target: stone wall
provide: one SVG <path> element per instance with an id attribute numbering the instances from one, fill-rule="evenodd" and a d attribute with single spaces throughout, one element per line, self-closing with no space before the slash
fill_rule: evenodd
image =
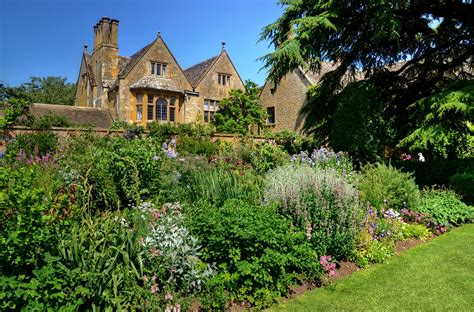
<path id="1" fill-rule="evenodd" d="M 301 109 L 305 103 L 306 99 L 306 93 L 309 83 L 302 74 L 300 70 L 295 70 L 284 77 L 274 92 L 271 92 L 275 85 L 271 82 L 267 81 L 260 95 L 260 104 L 266 109 L 269 107 L 275 107 L 275 124 L 270 126 L 277 131 L 281 130 L 300 131 L 304 121 L 304 118 L 301 114 Z"/>
<path id="2" fill-rule="evenodd" d="M 44 130 L 40 129 L 35 129 L 19 126 L 14 126 L 0 132 L 0 152 L 4 153 L 7 142 L 15 138 L 16 135 L 28 133 L 32 133 L 44 131 L 49 131 L 55 133 L 60 139 L 64 139 L 68 137 L 79 135 L 83 133 L 91 131 L 97 135 L 104 136 L 122 136 L 125 132 L 125 130 L 111 130 L 100 128 L 89 129 L 79 128 L 67 128 L 55 127 L 51 129 Z M 222 141 L 236 144 L 240 142 L 241 136 L 229 134 L 215 134 L 211 136 L 213 141 Z M 266 141 L 274 143 L 274 140 L 264 138 L 264 137 L 255 136 L 250 138 L 255 142 L 261 142 Z"/>

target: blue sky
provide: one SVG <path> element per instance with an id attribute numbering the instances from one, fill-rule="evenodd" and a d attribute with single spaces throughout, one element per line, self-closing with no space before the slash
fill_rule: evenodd
<path id="1" fill-rule="evenodd" d="M 186 68 L 220 53 L 222 40 L 226 42 L 226 48 L 243 79 L 251 79 L 262 85 L 266 75 L 265 71 L 258 72 L 262 65 L 256 59 L 271 51 L 267 42 L 257 43 L 262 28 L 278 18 L 284 10 L 273 0 L 104 0 L 0 0 L 0 80 L 12 87 L 28 81 L 31 76 L 60 76 L 67 77 L 69 82 L 76 82 L 84 43 L 88 44 L 90 52 L 93 45 L 93 27 L 103 15 L 119 20 L 119 55 L 129 56 L 154 39 L 158 30 L 182 67 Z"/>

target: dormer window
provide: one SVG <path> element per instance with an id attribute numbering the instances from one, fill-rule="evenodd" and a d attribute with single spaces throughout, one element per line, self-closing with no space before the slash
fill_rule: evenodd
<path id="1" fill-rule="evenodd" d="M 167 64 L 158 63 L 154 62 L 151 62 L 151 75 L 154 76 L 166 77 L 167 65 Z"/>
<path id="2" fill-rule="evenodd" d="M 219 85 L 228 86 L 230 85 L 230 75 L 226 74 L 218 74 L 218 83 Z"/>

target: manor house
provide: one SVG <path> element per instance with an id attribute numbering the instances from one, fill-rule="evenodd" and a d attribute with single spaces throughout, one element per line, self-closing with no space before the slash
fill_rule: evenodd
<path id="1" fill-rule="evenodd" d="M 91 55 L 87 50 L 87 45 L 84 50 L 77 83 L 76 102 L 76 107 L 93 107 L 108 111 L 115 120 L 121 120 L 144 125 L 151 120 L 167 123 L 209 122 L 214 112 L 218 109 L 220 100 L 228 96 L 229 91 L 233 89 L 244 89 L 244 84 L 230 58 L 223 42 L 220 54 L 206 60 L 187 69 L 183 70 L 159 33 L 153 41 L 129 57 L 119 56 L 118 39 L 118 20 L 103 17 L 94 27 L 94 47 Z"/>

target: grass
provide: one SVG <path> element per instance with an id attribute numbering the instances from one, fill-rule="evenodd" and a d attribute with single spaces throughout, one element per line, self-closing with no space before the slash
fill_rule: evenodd
<path id="1" fill-rule="evenodd" d="M 383 263 L 358 272 L 336 283 L 335 287 L 319 288 L 302 295 L 272 308 L 267 311 L 396 311 L 474 311 L 474 224 L 468 224 L 407 251 L 399 256 L 393 257 Z"/>

